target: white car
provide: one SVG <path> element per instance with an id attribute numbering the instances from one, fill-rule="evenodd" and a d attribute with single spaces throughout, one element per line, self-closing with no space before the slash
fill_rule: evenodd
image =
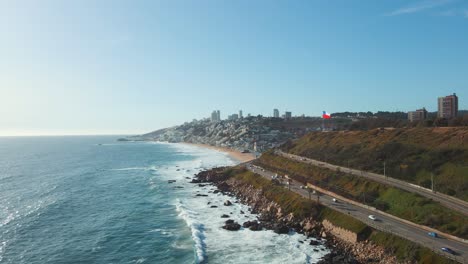
<path id="1" fill-rule="evenodd" d="M 331 200 L 335 203 L 338 203 L 338 200 L 335 198 L 334 198 Z"/>
<path id="2" fill-rule="evenodd" d="M 369 215 L 368 218 L 374 221 L 378 220 L 377 219 L 377 217 L 373 215 Z"/>

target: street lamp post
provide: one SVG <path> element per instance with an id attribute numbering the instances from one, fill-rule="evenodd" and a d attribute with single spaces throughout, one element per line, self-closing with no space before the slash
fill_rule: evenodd
<path id="1" fill-rule="evenodd" d="M 434 176 L 432 172 L 431 173 L 431 189 L 433 193 L 434 191 Z"/>
<path id="2" fill-rule="evenodd" d="M 384 161 L 384 177 L 387 178 L 386 173 L 386 161 Z"/>
<path id="3" fill-rule="evenodd" d="M 306 186 L 307 192 L 308 190 L 309 200 L 311 200 L 311 193 L 312 191 L 310 187 L 308 186 Z"/>

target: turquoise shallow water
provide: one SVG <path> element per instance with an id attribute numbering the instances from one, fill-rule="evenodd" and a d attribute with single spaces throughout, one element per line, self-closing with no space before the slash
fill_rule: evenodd
<path id="1" fill-rule="evenodd" d="M 98 137 L 34 137 L 0 138 L 0 263 L 197 263 L 313 263 L 327 252 L 326 248 L 319 246 L 320 252 L 314 252 L 300 234 L 277 235 L 270 231 L 254 232 L 247 230 L 230 232 L 220 228 L 223 223 L 222 214 L 229 214 L 239 222 L 255 219 L 255 215 L 248 213 L 248 207 L 240 204 L 228 208 L 221 205 L 229 197 L 211 193 L 213 186 L 200 187 L 189 183 L 191 177 L 202 169 L 223 165 L 231 165 L 236 163 L 223 153 L 179 144 L 159 144 L 144 142 L 117 142 L 115 137 L 102 136 Z M 207 203 L 218 204 L 220 208 L 210 208 Z M 208 194 L 208 197 L 196 197 L 198 193 Z M 170 184 L 168 180 L 177 181 Z"/>

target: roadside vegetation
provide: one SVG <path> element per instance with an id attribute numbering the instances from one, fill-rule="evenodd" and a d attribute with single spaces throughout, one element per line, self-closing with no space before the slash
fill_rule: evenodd
<path id="1" fill-rule="evenodd" d="M 423 247 L 415 243 L 400 237 L 391 234 L 373 230 L 371 234 L 368 239 L 376 244 L 386 248 L 387 251 L 396 256 L 398 260 L 403 261 L 407 260 L 414 261 L 421 264 L 427 264 L 438 263 L 443 264 L 456 263 L 456 262 L 445 257 L 439 255 L 435 253 L 428 248 Z"/>
<path id="2" fill-rule="evenodd" d="M 297 217 L 301 218 L 310 217 L 317 217 L 319 210 L 319 205 L 314 201 L 307 199 L 276 184 L 245 169 L 239 168 L 229 168 L 224 172 L 226 176 L 233 177 L 248 185 L 250 185 L 257 189 L 261 189 L 266 198 L 279 204 L 286 213 L 292 213 Z"/>
<path id="3" fill-rule="evenodd" d="M 281 147 L 283 151 L 342 166 L 383 174 L 385 161 L 386 175 L 422 186 L 426 188 L 431 188 L 431 174 L 434 178 L 434 186 L 436 191 L 450 195 L 468 201 L 468 127 L 442 127 L 440 128 L 378 129 L 363 131 L 315 132 L 310 133 L 300 139 L 288 142 Z"/>
<path id="4" fill-rule="evenodd" d="M 453 210 L 444 207 L 428 198 L 363 178 L 342 172 L 338 172 L 331 170 L 287 159 L 274 154 L 271 151 L 263 154 L 260 158 L 255 161 L 256 164 L 274 172 L 281 174 L 286 174 L 297 181 L 301 182 L 305 185 L 308 182 L 336 193 L 347 198 L 363 203 L 396 216 L 413 222 L 419 224 L 425 225 L 450 234 L 467 239 L 468 237 L 468 219 L 463 215 Z"/>
<path id="5" fill-rule="evenodd" d="M 276 202 L 288 213 L 293 213 L 297 217 L 314 217 L 318 220 L 328 220 L 334 225 L 351 231 L 357 233 L 362 239 L 366 239 L 385 248 L 389 253 L 393 254 L 401 261 L 415 261 L 422 264 L 437 263 L 446 264 L 455 263 L 455 262 L 433 252 L 429 249 L 407 240 L 391 234 L 381 232 L 373 229 L 362 222 L 345 214 L 320 205 L 295 193 L 275 184 L 259 175 L 239 167 L 227 168 L 223 173 L 225 179 L 232 177 L 246 185 L 249 185 L 257 189 L 261 189 L 264 196 L 268 199 Z"/>

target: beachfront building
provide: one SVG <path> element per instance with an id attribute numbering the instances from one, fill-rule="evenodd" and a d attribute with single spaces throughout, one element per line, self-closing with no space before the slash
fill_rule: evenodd
<path id="1" fill-rule="evenodd" d="M 458 98 L 455 93 L 451 95 L 443 97 L 439 97 L 438 100 L 438 117 L 441 118 L 451 119 L 452 118 L 457 117 L 458 113 Z"/>
<path id="2" fill-rule="evenodd" d="M 292 117 L 292 113 L 288 111 L 286 111 L 284 117 L 286 119 L 291 119 Z"/>
<path id="3" fill-rule="evenodd" d="M 409 111 L 408 114 L 408 120 L 411 122 L 417 122 L 425 120 L 427 117 L 427 112 L 425 108 L 421 108 L 423 109 L 418 109 L 415 111 Z"/>
<path id="4" fill-rule="evenodd" d="M 242 110 L 239 110 L 239 118 L 242 119 L 243 118 L 243 114 Z"/>
<path id="5" fill-rule="evenodd" d="M 279 110 L 277 109 L 273 109 L 273 117 L 275 118 L 279 118 Z"/>

